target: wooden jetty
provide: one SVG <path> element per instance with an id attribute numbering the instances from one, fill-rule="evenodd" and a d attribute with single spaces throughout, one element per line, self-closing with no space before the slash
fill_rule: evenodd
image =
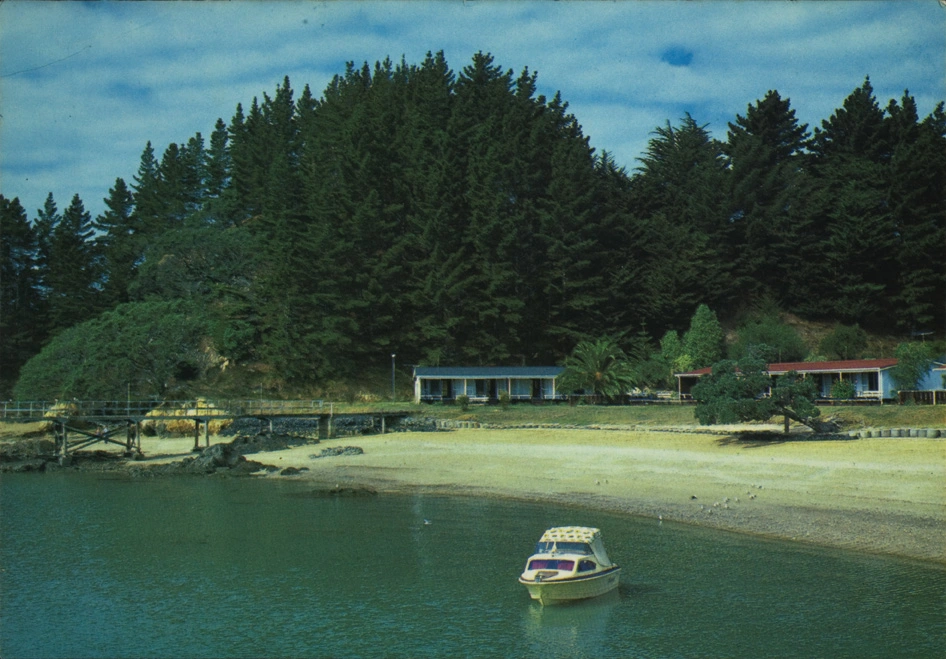
<path id="1" fill-rule="evenodd" d="M 217 420 L 233 420 L 241 418 L 253 418 L 268 424 L 272 433 L 274 420 L 280 418 L 301 418 L 318 419 L 319 439 L 333 437 L 334 404 L 318 400 L 224 400 L 199 399 L 184 401 L 8 401 L 0 402 L 0 421 L 13 422 L 47 421 L 53 423 L 57 457 L 61 465 L 69 464 L 72 452 L 99 443 L 122 446 L 127 457 L 141 458 L 142 423 L 146 421 L 189 421 L 194 423 L 194 451 L 200 451 L 200 437 L 202 425 L 205 446 L 209 446 L 210 422 Z M 378 420 L 376 424 L 384 434 L 388 421 L 412 414 L 407 411 L 345 413 L 345 416 L 367 416 Z"/>

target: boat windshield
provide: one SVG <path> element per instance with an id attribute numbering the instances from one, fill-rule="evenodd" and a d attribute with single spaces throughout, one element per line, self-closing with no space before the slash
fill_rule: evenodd
<path id="1" fill-rule="evenodd" d="M 536 549 L 534 553 L 547 553 L 556 550 L 560 552 L 564 552 L 591 555 L 593 552 L 589 544 L 580 542 L 569 542 L 559 541 L 555 542 L 549 541 L 541 541 L 536 544 Z"/>
<path id="2" fill-rule="evenodd" d="M 571 560 L 543 559 L 534 559 L 529 562 L 528 570 L 558 570 L 571 572 L 574 568 L 575 562 Z"/>
<path id="3" fill-rule="evenodd" d="M 560 541 L 556 543 L 556 549 L 561 552 L 565 552 L 581 554 L 593 554 L 592 550 L 589 544 L 580 542 L 564 542 Z"/>

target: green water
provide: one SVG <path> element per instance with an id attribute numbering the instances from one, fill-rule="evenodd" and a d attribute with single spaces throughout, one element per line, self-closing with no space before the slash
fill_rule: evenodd
<path id="1" fill-rule="evenodd" d="M 3 475 L 0 490 L 0 657 L 683 657 L 946 657 L 946 570 L 921 563 L 813 548 L 559 506 L 428 496 L 327 499 L 307 496 L 304 484 L 231 479 L 126 480 L 73 474 Z M 623 566 L 621 589 L 613 595 L 569 606 L 541 608 L 515 580 L 536 539 L 546 527 L 567 524 L 600 526 L 611 558 Z"/>

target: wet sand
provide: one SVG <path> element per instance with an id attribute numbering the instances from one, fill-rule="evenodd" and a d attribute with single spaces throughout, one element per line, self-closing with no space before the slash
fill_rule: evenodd
<path id="1" fill-rule="evenodd" d="M 371 487 L 381 492 L 421 492 L 454 495 L 487 496 L 561 503 L 852 550 L 896 555 L 946 564 L 946 439 L 901 438 L 811 440 L 794 434 L 789 441 L 756 439 L 752 436 L 596 430 L 516 430 L 472 429 L 436 433 L 401 433 L 343 438 L 250 456 L 254 460 L 280 467 L 308 468 L 297 476 L 281 476 L 276 473 L 258 477 L 303 479 L 319 486 Z M 144 464 L 189 456 L 194 439 L 143 439 L 142 448 L 149 457 Z M 325 447 L 358 446 L 364 454 L 313 458 Z"/>

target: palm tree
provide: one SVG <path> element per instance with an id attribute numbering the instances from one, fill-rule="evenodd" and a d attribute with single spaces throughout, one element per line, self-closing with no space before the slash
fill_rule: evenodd
<path id="1" fill-rule="evenodd" d="M 609 399 L 626 394 L 636 386 L 637 380 L 635 370 L 627 356 L 614 339 L 605 337 L 592 341 L 583 341 L 578 344 L 571 355 L 564 360 L 565 369 L 559 380 L 561 390 L 586 393 Z"/>

